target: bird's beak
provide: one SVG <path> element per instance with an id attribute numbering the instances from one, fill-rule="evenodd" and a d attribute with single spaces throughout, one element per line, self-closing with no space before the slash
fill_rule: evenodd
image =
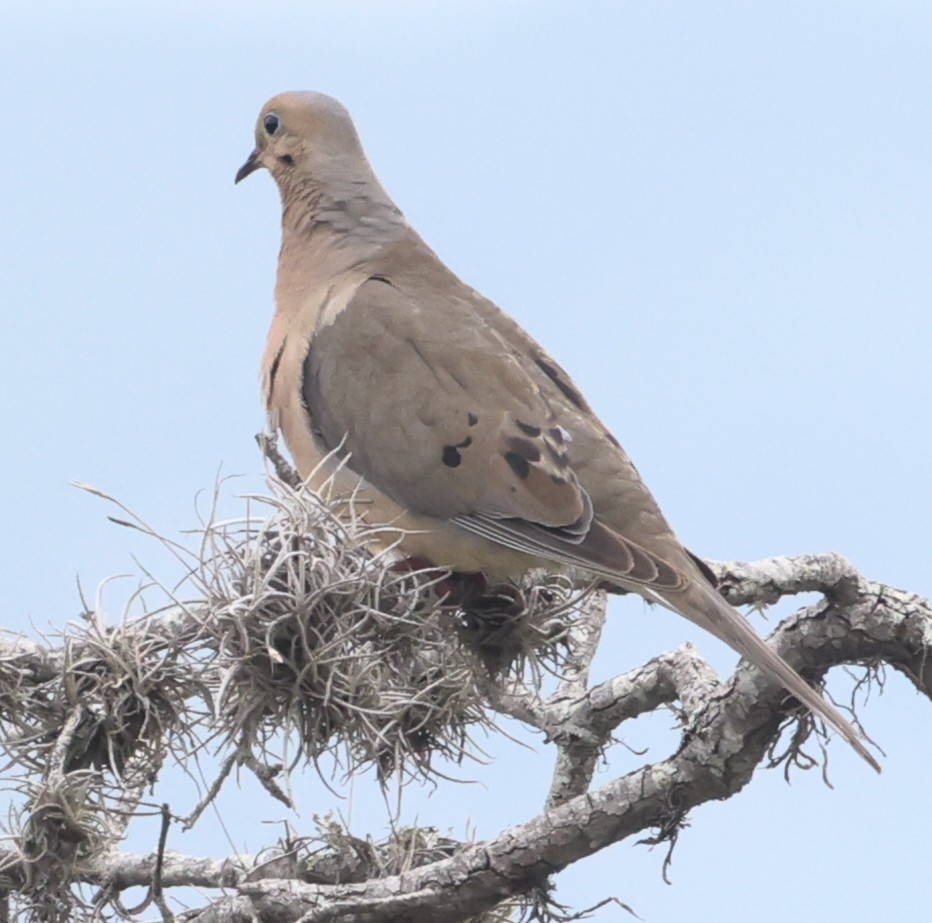
<path id="1" fill-rule="evenodd" d="M 235 185 L 258 169 L 263 166 L 259 159 L 261 151 L 258 147 L 249 154 L 247 159 L 237 172 L 235 178 Z"/>

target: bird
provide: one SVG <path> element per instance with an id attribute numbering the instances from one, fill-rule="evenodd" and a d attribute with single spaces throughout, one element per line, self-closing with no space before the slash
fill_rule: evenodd
<path id="1" fill-rule="evenodd" d="M 418 235 L 376 178 L 348 110 L 338 100 L 318 92 L 294 91 L 276 95 L 262 107 L 255 126 L 255 146 L 235 175 L 236 184 L 263 167 L 277 183 L 282 205 L 282 236 L 275 288 L 275 310 L 262 361 L 262 387 L 270 428 L 282 435 L 301 477 L 316 487 L 328 481 L 350 495 L 383 542 L 396 542 L 406 556 L 449 571 L 509 582 L 541 568 L 596 580 L 620 592 L 634 592 L 679 614 L 730 646 L 832 727 L 879 773 L 880 767 L 853 726 L 763 640 L 717 590 L 708 567 L 681 544 L 627 453 L 599 418 L 570 376 L 518 323 L 454 274 Z"/>

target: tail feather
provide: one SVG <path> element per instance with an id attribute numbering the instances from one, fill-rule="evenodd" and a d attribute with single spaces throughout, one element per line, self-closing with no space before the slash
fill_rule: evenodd
<path id="1" fill-rule="evenodd" d="M 871 767 L 880 773 L 881 767 L 866 747 L 856 729 L 811 686 L 781 657 L 757 635 L 747 621 L 708 584 L 697 580 L 691 582 L 689 588 L 682 594 L 664 594 L 664 604 L 716 636 L 780 684 L 808 708 L 836 730 Z"/>

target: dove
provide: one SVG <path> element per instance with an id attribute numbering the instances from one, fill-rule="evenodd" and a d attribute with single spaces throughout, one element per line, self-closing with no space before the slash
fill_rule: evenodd
<path id="1" fill-rule="evenodd" d="M 708 568 L 681 545 L 630 458 L 562 367 L 509 316 L 458 278 L 421 239 L 380 184 L 364 152 L 349 112 L 337 100 L 316 92 L 286 92 L 263 105 L 255 127 L 255 147 L 235 176 L 236 183 L 264 167 L 280 189 L 282 238 L 275 291 L 276 307 L 263 358 L 263 394 L 272 431 L 280 431 L 302 477 L 314 486 L 329 481 L 355 498 L 355 507 L 389 544 L 397 541 L 404 554 L 437 567 L 506 582 L 539 567 L 597 580 L 621 592 L 634 592 L 685 617 L 734 649 L 831 726 L 875 769 L 881 769 L 853 727 L 750 627 L 716 590 Z"/>

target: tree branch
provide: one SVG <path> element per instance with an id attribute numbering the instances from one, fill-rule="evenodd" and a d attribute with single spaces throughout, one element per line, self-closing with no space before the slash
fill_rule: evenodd
<path id="1" fill-rule="evenodd" d="M 720 591 L 734 605 L 757 604 L 773 604 L 784 596 L 816 591 L 842 606 L 856 602 L 863 579 L 851 563 L 840 554 L 830 552 L 825 554 L 777 557 L 751 563 L 723 562 L 708 562 L 718 578 Z"/>

